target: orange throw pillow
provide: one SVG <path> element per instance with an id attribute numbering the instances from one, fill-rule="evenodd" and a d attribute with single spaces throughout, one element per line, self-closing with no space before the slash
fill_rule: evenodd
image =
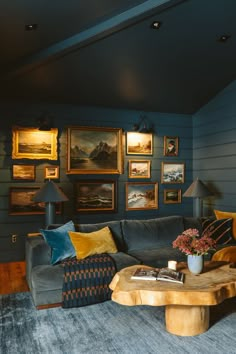
<path id="1" fill-rule="evenodd" d="M 212 260 L 215 261 L 223 261 L 232 262 L 236 262 L 236 246 L 228 246 L 230 247 L 226 247 L 218 251 L 213 255 Z"/>
<path id="2" fill-rule="evenodd" d="M 215 215 L 217 219 L 223 219 L 232 218 L 232 233 L 235 240 L 236 238 L 236 213 L 234 212 L 227 212 L 216 210 L 214 210 Z"/>

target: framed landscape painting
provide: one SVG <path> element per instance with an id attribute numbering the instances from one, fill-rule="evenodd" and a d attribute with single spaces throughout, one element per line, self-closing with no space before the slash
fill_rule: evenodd
<path id="1" fill-rule="evenodd" d="M 36 193 L 41 188 L 39 187 L 10 187 L 9 194 L 9 214 L 12 215 L 26 215 L 41 214 L 45 214 L 45 203 L 43 202 L 36 202 L 32 199 Z M 61 201 L 60 203 L 55 203 L 56 213 L 59 214 L 61 213 L 62 205 Z"/>
<path id="2" fill-rule="evenodd" d="M 181 203 L 181 189 L 164 189 L 164 203 L 167 204 L 176 204 Z"/>
<path id="3" fill-rule="evenodd" d="M 126 139 L 127 140 L 126 144 L 127 154 L 140 155 L 152 155 L 153 153 L 153 134 L 151 133 L 143 133 L 131 132 L 127 132 Z"/>
<path id="4" fill-rule="evenodd" d="M 90 181 L 79 181 L 75 183 L 76 205 L 76 212 L 115 212 L 116 208 L 116 181 L 103 180 L 103 181 L 92 180 Z"/>
<path id="5" fill-rule="evenodd" d="M 129 173 L 128 177 L 131 178 L 150 178 L 150 168 L 151 164 L 150 160 L 129 160 Z"/>
<path id="6" fill-rule="evenodd" d="M 69 127 L 67 130 L 67 174 L 119 174 L 123 173 L 123 162 L 122 139 L 122 129 L 118 128 L 92 127 Z"/>
<path id="7" fill-rule="evenodd" d="M 36 171 L 35 165 L 13 165 L 12 168 L 12 178 L 15 180 L 24 180 L 31 181 L 35 180 L 35 169 Z"/>
<path id="8" fill-rule="evenodd" d="M 59 166 L 45 166 L 45 170 L 44 177 L 46 179 L 58 179 L 59 177 Z"/>
<path id="9" fill-rule="evenodd" d="M 57 160 L 58 157 L 57 152 L 57 143 L 58 129 L 53 128 L 49 131 L 41 131 L 35 128 L 12 127 L 12 159 L 40 159 Z"/>
<path id="10" fill-rule="evenodd" d="M 184 167 L 185 169 L 185 164 L 183 163 L 163 162 L 162 161 L 161 170 L 161 183 L 171 184 L 180 183 L 184 183 L 185 174 Z"/>
<path id="11" fill-rule="evenodd" d="M 126 182 L 126 210 L 142 210 L 157 209 L 158 207 L 158 183 L 156 182 Z"/>

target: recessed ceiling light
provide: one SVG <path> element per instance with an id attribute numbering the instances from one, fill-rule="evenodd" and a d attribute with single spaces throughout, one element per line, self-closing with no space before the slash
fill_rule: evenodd
<path id="1" fill-rule="evenodd" d="M 28 31 L 32 31 L 37 29 L 38 25 L 36 24 L 29 24 L 25 25 L 25 30 Z"/>
<path id="2" fill-rule="evenodd" d="M 225 35 L 227 34 L 220 36 L 218 39 L 219 42 L 223 42 L 223 43 L 227 41 L 231 36 L 232 35 Z"/>
<path id="3" fill-rule="evenodd" d="M 151 25 L 151 28 L 154 29 L 159 29 L 161 26 L 161 22 L 159 21 L 153 21 Z"/>

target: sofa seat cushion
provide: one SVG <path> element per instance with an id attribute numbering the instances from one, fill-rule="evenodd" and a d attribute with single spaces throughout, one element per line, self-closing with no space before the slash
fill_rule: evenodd
<path id="1" fill-rule="evenodd" d="M 167 267 L 169 259 L 170 260 L 175 260 L 178 262 L 186 262 L 186 255 L 181 252 L 178 250 L 171 247 L 161 247 L 163 248 L 159 248 L 150 250 L 141 250 L 133 251 L 129 254 L 139 260 L 142 264 L 150 266 L 159 268 L 160 267 Z"/>
<path id="2" fill-rule="evenodd" d="M 124 268 L 134 265 L 142 264 L 141 263 L 141 261 L 134 257 L 123 252 L 118 252 L 114 254 L 107 253 L 113 258 L 113 259 L 116 265 L 116 270 L 119 271 Z"/>
<path id="3" fill-rule="evenodd" d="M 54 266 L 50 265 L 42 265 L 36 266 L 32 269 L 31 276 L 31 282 L 32 288 L 36 289 L 36 288 L 42 292 L 43 291 L 53 290 L 60 289 L 62 293 L 62 289 L 63 279 L 64 273 L 63 268 L 61 264 L 58 264 Z"/>
<path id="4" fill-rule="evenodd" d="M 165 246 L 170 246 L 178 234 L 182 233 L 184 229 L 183 220 L 183 216 L 171 216 L 159 218 L 146 220 L 122 220 L 122 228 L 124 237 L 127 247 L 129 255 L 134 250 L 150 250 Z"/>

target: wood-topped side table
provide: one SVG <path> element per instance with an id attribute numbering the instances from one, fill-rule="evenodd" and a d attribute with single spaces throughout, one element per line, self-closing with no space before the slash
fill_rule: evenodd
<path id="1" fill-rule="evenodd" d="M 167 331 L 173 334 L 183 336 L 191 336 L 198 335 L 208 330 L 209 326 L 209 306 L 218 304 L 229 298 L 236 296 L 236 268 L 230 268 L 229 263 L 213 261 L 215 262 L 205 262 L 204 267 L 204 271 L 199 275 L 193 275 L 189 272 L 185 263 L 179 263 L 177 269 L 185 273 L 185 280 L 184 284 L 180 284 L 162 281 L 134 280 L 130 278 L 138 267 L 145 267 L 142 265 L 128 267 L 123 269 L 115 275 L 110 285 L 112 292 L 112 300 L 120 304 L 131 306 L 140 305 L 165 306 L 165 319 Z"/>

